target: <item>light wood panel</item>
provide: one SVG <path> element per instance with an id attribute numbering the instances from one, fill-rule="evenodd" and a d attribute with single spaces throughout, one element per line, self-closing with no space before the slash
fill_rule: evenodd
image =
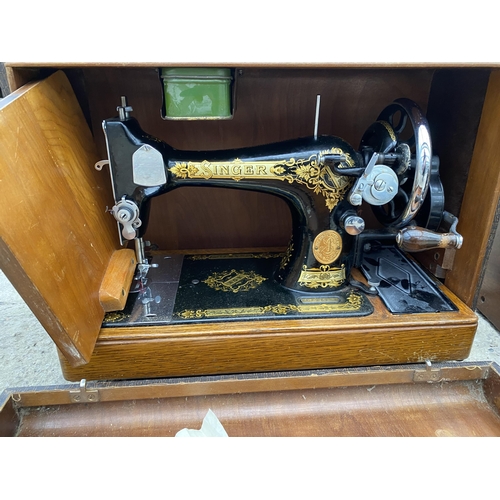
<path id="1" fill-rule="evenodd" d="M 100 285 L 112 254 L 117 247 L 116 222 L 104 211 L 111 201 L 94 166 L 97 157 L 93 139 L 68 81 L 63 73 L 59 72 L 40 82 L 29 84 L 0 102 L 0 196 L 2 200 L 3 214 L 0 220 L 0 266 L 58 346 L 72 364 L 78 365 L 89 361 L 104 314 L 98 295 Z"/>
<path id="2" fill-rule="evenodd" d="M 459 217 L 458 232 L 464 236 L 464 242 L 462 248 L 456 254 L 453 270 L 448 273 L 445 284 L 456 293 L 470 307 L 475 308 L 488 253 L 496 228 L 495 216 L 500 196 L 500 144 L 498 133 L 500 126 L 500 70 L 492 71 L 483 107 L 482 116 L 477 136 L 466 188 Z"/>
<path id="3" fill-rule="evenodd" d="M 105 312 L 117 311 L 122 310 L 125 306 L 132 281 L 137 264 L 134 251 L 130 249 L 122 249 L 114 252 L 111 257 L 99 290 L 99 301 Z"/>
<path id="4" fill-rule="evenodd" d="M 479 295 L 478 304 L 478 309 L 494 324 L 497 329 L 500 329 L 500 240 L 500 231 L 497 226 L 494 240 L 492 245 L 491 250 L 485 270 L 485 273 Z M 500 204 L 497 211 L 500 217 Z"/>

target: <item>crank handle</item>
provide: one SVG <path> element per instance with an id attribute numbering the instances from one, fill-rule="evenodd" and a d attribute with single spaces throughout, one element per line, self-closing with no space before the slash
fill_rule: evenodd
<path id="1" fill-rule="evenodd" d="M 463 242 L 463 238 L 458 232 L 443 233 L 439 233 L 423 228 L 415 226 L 411 226 L 401 229 L 396 236 L 396 242 L 401 249 L 410 252 L 419 252 L 432 249 L 442 248 L 446 249 L 451 248 L 457 249 L 461 248 Z"/>

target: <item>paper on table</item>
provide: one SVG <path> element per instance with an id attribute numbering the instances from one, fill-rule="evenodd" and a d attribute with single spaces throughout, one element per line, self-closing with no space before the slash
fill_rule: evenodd
<path id="1" fill-rule="evenodd" d="M 228 435 L 224 428 L 214 413 L 209 409 L 204 419 L 200 430 L 189 429 L 185 428 L 179 431 L 174 437 L 228 437 Z"/>

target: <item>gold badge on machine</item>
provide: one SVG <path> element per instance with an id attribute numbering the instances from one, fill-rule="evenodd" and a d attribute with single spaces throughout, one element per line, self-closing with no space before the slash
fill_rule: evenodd
<path id="1" fill-rule="evenodd" d="M 330 264 L 339 258 L 342 248 L 342 239 L 339 233 L 333 230 L 325 230 L 317 235 L 313 243 L 313 254 L 317 261 L 322 264 Z"/>

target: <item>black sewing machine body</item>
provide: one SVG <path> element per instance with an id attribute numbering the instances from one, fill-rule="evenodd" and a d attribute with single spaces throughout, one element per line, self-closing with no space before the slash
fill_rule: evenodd
<path id="1" fill-rule="evenodd" d="M 353 178 L 336 174 L 327 166 L 321 164 L 321 157 L 328 154 L 345 154 L 347 159 L 340 165 L 345 168 L 357 167 L 360 163 L 358 153 L 342 139 L 334 137 L 305 138 L 257 147 L 232 150 L 201 152 L 190 152 L 178 151 L 144 133 L 134 118 L 126 121 L 112 120 L 105 122 L 111 164 L 117 166 L 113 172 L 114 193 L 117 200 L 132 200 L 138 208 L 141 225 L 137 227 L 134 238 L 141 238 L 145 234 L 149 215 L 150 200 L 171 190 L 185 186 L 212 186 L 252 190 L 271 193 L 285 199 L 291 210 L 293 229 L 291 242 L 287 251 L 287 260 L 277 271 L 276 278 L 279 283 L 288 288 L 307 291 L 307 286 L 299 284 L 302 270 L 316 267 L 317 261 L 313 252 L 313 242 L 316 236 L 324 231 L 336 231 L 336 248 L 331 250 L 336 258 L 322 263 L 326 265 L 335 262 L 341 280 L 336 278 L 337 285 L 329 283 L 327 289 L 343 287 L 352 262 L 350 250 L 352 238 L 341 225 L 341 220 L 349 214 L 355 215 L 353 207 L 344 202 L 344 196 L 353 183 Z M 134 180 L 135 169 L 133 162 L 134 152 L 150 147 L 162 154 L 157 159 L 158 178 Z M 137 182 L 156 184 L 152 186 L 137 185 Z"/>
<path id="2" fill-rule="evenodd" d="M 440 293 L 436 284 L 394 248 L 397 242 L 402 249 L 414 251 L 437 247 L 460 248 L 462 238 L 454 230 L 457 220 L 451 219 L 452 233 L 443 236 L 419 227 L 416 234 L 411 226 L 421 210 L 420 218 L 431 229 L 437 229 L 442 219 L 444 198 L 439 178 L 439 160 L 433 157 L 428 126 L 417 106 L 407 99 L 387 107 L 363 137 L 359 152 L 339 137 L 317 136 L 255 147 L 220 151 L 180 151 L 145 133 L 130 113 L 131 109 L 122 101 L 120 117 L 103 121 L 115 203 L 112 212 L 118 222 L 121 240 L 134 240 L 139 264 L 136 278 L 126 310 L 105 319 L 105 326 L 117 324 L 239 319 L 266 317 L 366 315 L 374 311 L 366 294 L 380 293 L 392 313 L 452 310 L 454 306 Z M 151 199 L 185 186 L 211 186 L 251 190 L 270 193 L 285 200 L 291 210 L 293 230 L 287 249 L 283 254 L 258 255 L 164 256 L 160 258 L 146 254 L 143 237 L 146 233 Z M 385 228 L 366 231 L 358 210 L 363 201 L 370 203 Z M 368 281 L 366 285 L 350 278 L 353 265 L 360 267 Z M 413 133 L 405 142 L 399 137 L 409 124 Z"/>

